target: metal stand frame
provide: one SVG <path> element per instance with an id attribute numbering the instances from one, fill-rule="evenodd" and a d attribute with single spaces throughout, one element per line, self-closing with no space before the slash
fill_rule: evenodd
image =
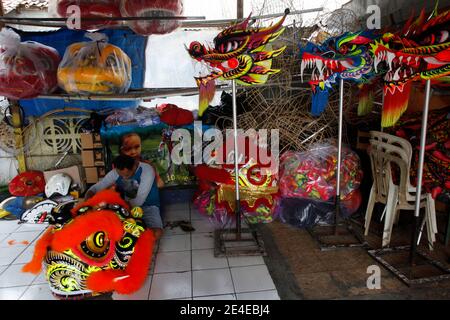
<path id="1" fill-rule="evenodd" d="M 232 80 L 232 98 L 233 112 L 234 146 L 235 175 L 236 179 L 235 183 L 236 199 L 235 208 L 236 228 L 234 229 L 215 230 L 215 248 L 214 253 L 215 257 L 232 256 L 247 256 L 266 255 L 264 244 L 258 233 L 250 228 L 246 229 L 241 229 L 241 209 L 240 204 L 239 181 L 238 147 L 237 126 L 237 114 L 236 91 L 236 84 L 235 80 Z"/>
<path id="2" fill-rule="evenodd" d="M 417 249 L 420 239 L 419 227 L 421 230 L 420 217 L 420 198 L 422 187 L 423 170 L 428 119 L 429 104 L 431 95 L 431 80 L 427 80 L 426 87 L 426 93 L 422 119 L 421 137 L 418 170 L 418 176 L 416 190 L 416 198 L 412 237 L 410 246 L 404 246 L 380 249 L 381 250 L 371 250 L 367 252 L 375 259 L 409 286 L 450 279 L 450 269 L 438 261 L 433 259 Z M 409 257 L 402 267 L 408 269 L 407 274 L 400 269 L 401 266 L 394 266 L 381 257 L 383 256 L 397 254 L 404 254 L 405 251 L 409 251 Z M 439 270 L 443 274 L 430 276 L 418 276 L 419 268 L 424 266 L 425 264 Z M 422 264 L 416 263 L 420 256 Z"/>
<path id="3" fill-rule="evenodd" d="M 244 228 L 238 233 L 236 229 L 226 230 L 216 230 L 214 234 L 214 242 L 215 246 L 214 255 L 216 257 L 251 256 L 267 256 L 263 240 L 260 234 L 255 230 Z"/>
<path id="4" fill-rule="evenodd" d="M 317 226 L 308 230 L 311 235 L 316 241 L 322 251 L 344 248 L 353 248 L 366 247 L 367 243 L 361 234 L 356 230 L 352 226 L 348 220 L 339 221 L 341 216 L 340 211 L 340 186 L 342 155 L 342 144 L 343 118 L 344 80 L 340 79 L 339 115 L 338 130 L 338 153 L 337 166 L 336 189 L 335 209 L 336 209 L 334 225 Z M 345 235 L 338 231 L 343 229 L 347 231 L 347 236 L 350 235 L 355 239 L 355 242 L 350 243 L 343 241 L 332 241 L 328 242 L 321 239 L 330 238 L 338 238 L 343 235 Z M 319 232 L 318 229 L 329 229 L 325 232 Z M 330 228 L 334 232 L 330 233 Z"/>
<path id="5" fill-rule="evenodd" d="M 407 262 L 406 264 L 395 266 L 387 261 L 383 256 L 403 254 L 406 252 L 411 253 L 411 246 L 400 246 L 398 247 L 388 248 L 377 250 L 369 250 L 368 254 L 382 265 L 407 285 L 410 286 L 415 286 L 450 279 L 450 269 L 440 262 L 433 259 L 425 253 L 421 251 L 416 251 L 416 262 L 418 257 L 420 257 L 422 261 L 422 265 L 411 265 Z M 436 270 L 437 270 L 443 273 L 440 275 L 425 277 L 421 277 L 417 275 L 419 272 L 418 267 L 422 267 L 424 265 L 432 266 Z"/>

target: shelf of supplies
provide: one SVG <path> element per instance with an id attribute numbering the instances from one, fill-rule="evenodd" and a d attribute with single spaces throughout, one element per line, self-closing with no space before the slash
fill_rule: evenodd
<path id="1" fill-rule="evenodd" d="M 175 16 L 171 17 L 119 17 L 85 18 L 81 18 L 80 22 L 111 21 L 121 22 L 114 26 L 110 26 L 107 28 L 119 28 L 127 26 L 127 21 L 142 21 L 165 20 L 177 20 L 181 21 L 181 28 L 197 28 L 220 27 L 225 27 L 233 23 L 240 22 L 246 19 L 233 19 L 211 20 L 205 20 L 204 16 Z M 52 17 L 30 18 L 7 17 L 0 17 L 0 23 L 16 25 L 22 25 L 57 28 L 67 27 L 68 18 L 56 18 Z M 294 15 L 317 12 L 323 11 L 323 7 L 309 9 L 292 11 L 287 14 Z M 286 13 L 279 13 L 275 14 L 256 16 L 251 17 L 251 20 L 257 20 L 274 18 L 282 16 Z"/>
<path id="2" fill-rule="evenodd" d="M 93 100 L 97 101 L 102 100 L 113 100 L 117 101 L 130 100 L 142 100 L 160 98 L 164 98 L 174 96 L 182 96 L 197 95 L 199 91 L 198 87 L 191 87 L 187 88 L 158 88 L 135 90 L 131 90 L 124 94 L 98 95 L 76 95 L 63 93 L 59 94 L 55 94 L 41 95 L 36 98 L 43 99 L 60 99 L 68 101 L 79 100 Z M 224 85 L 220 85 L 215 88 L 218 90 L 230 90 L 232 86 Z"/>

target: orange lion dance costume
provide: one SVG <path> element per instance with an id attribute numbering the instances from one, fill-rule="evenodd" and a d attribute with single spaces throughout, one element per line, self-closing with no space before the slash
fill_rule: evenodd
<path id="1" fill-rule="evenodd" d="M 130 294 L 140 289 L 146 278 L 151 261 L 155 239 L 152 231 L 145 228 L 139 212 L 130 209 L 126 202 L 115 191 L 105 190 L 97 193 L 94 197 L 72 209 L 52 212 L 52 224 L 38 241 L 31 261 L 23 267 L 22 271 L 38 274 L 44 264 L 46 271 L 46 276 L 53 294 L 60 299 L 79 299 L 113 291 L 123 294 Z"/>

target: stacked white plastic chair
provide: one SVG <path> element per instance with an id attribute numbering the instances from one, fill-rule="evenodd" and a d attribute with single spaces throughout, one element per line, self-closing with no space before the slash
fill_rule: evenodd
<path id="1" fill-rule="evenodd" d="M 365 219 L 365 235 L 368 235 L 373 209 L 376 202 L 385 204 L 385 212 L 383 215 L 385 219 L 382 244 L 383 247 L 389 246 L 394 223 L 398 221 L 400 210 L 410 210 L 414 211 L 415 207 L 416 193 L 416 188 L 411 185 L 409 176 L 411 164 L 412 152 L 412 146 L 408 141 L 402 138 L 381 132 L 370 131 L 370 146 L 368 152 L 370 157 L 372 169 L 373 183 L 370 194 Z M 425 216 L 420 229 L 422 231 L 424 226 L 426 226 L 429 248 L 433 250 L 433 245 L 436 240 L 437 227 L 434 200 L 429 192 L 421 195 L 421 208 L 425 208 Z M 398 179 L 394 183 L 393 174 L 393 169 L 398 168 Z M 420 232 L 419 243 L 422 232 Z"/>

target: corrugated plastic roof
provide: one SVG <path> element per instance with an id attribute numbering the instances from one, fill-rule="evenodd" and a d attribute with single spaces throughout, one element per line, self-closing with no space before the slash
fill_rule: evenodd
<path id="1" fill-rule="evenodd" d="M 48 8 L 49 2 L 48 0 L 2 0 L 3 4 L 4 12 L 5 15 L 17 8 L 22 9 L 44 9 Z"/>

